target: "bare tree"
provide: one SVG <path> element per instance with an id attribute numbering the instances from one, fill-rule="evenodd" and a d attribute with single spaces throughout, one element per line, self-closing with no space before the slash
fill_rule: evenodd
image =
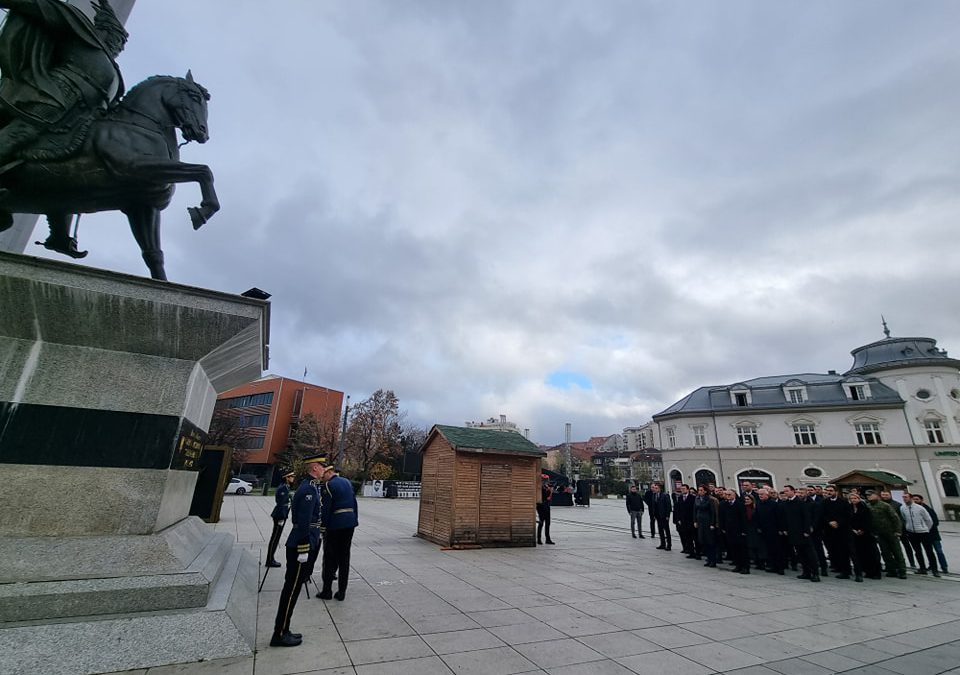
<path id="1" fill-rule="evenodd" d="M 241 426 L 239 416 L 230 414 L 226 411 L 216 411 L 212 419 L 207 437 L 206 444 L 212 446 L 225 446 L 231 448 L 231 468 L 234 473 L 238 473 L 242 466 L 249 458 L 251 453 L 249 449 L 244 448 L 244 440 L 247 436 L 245 429 Z"/>

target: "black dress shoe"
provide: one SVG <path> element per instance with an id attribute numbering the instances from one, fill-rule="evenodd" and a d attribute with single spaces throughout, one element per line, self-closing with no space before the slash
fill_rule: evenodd
<path id="1" fill-rule="evenodd" d="M 339 591 L 335 593 L 333 597 L 337 600 L 339 601 L 343 601 L 345 597 L 345 591 L 341 591 L 337 590 Z"/>
<path id="2" fill-rule="evenodd" d="M 291 636 L 295 639 L 301 639 L 302 641 L 302 634 L 290 631 L 287 631 L 286 635 L 287 634 Z"/>
<path id="3" fill-rule="evenodd" d="M 644 535 L 640 534 L 638 536 L 639 539 L 643 539 L 645 538 Z"/>
<path id="4" fill-rule="evenodd" d="M 812 582 L 820 582 L 821 580 L 820 576 L 815 575 L 810 578 L 811 583 Z"/>
<path id="5" fill-rule="evenodd" d="M 547 540 L 546 543 L 548 545 L 555 545 L 555 542 L 551 540 Z"/>
<path id="6" fill-rule="evenodd" d="M 856 575 L 855 576 L 854 581 L 857 582 L 861 583 L 863 582 L 863 578 L 862 575 L 858 574 Z"/>
<path id="7" fill-rule="evenodd" d="M 333 598 L 332 592 L 329 590 L 324 590 L 316 594 L 316 598 L 324 600 L 328 600 Z"/>
<path id="8" fill-rule="evenodd" d="M 267 561 L 265 564 L 266 567 L 271 568 L 278 568 L 282 566 L 278 561 L 272 560 L 274 561 Z"/>
<path id="9" fill-rule="evenodd" d="M 835 578 L 840 579 L 851 579 L 850 574 L 846 573 L 837 574 Z"/>
<path id="10" fill-rule="evenodd" d="M 811 575 L 807 573 L 804 573 L 799 575 L 795 578 L 800 579 L 804 579 L 808 580 L 811 579 Z"/>
<path id="11" fill-rule="evenodd" d="M 656 549 L 661 550 L 665 550 L 666 547 L 664 545 L 660 545 L 656 547 Z"/>
<path id="12" fill-rule="evenodd" d="M 299 646 L 302 642 L 302 638 L 296 638 L 288 632 L 278 636 L 274 635 L 270 642 L 270 646 L 275 647 L 292 647 Z"/>
<path id="13" fill-rule="evenodd" d="M 750 573 L 750 568 L 748 567 L 743 569 L 738 573 L 742 574 L 746 574 L 749 575 Z"/>
<path id="14" fill-rule="evenodd" d="M 632 538 L 637 538 L 636 534 L 632 534 Z"/>

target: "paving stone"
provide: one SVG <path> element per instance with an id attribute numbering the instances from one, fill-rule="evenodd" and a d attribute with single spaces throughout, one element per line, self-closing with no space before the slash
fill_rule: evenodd
<path id="1" fill-rule="evenodd" d="M 517 651 L 538 666 L 549 670 L 559 666 L 603 660 L 603 655 L 575 641 L 566 639 L 536 643 L 521 644 L 512 647 Z"/>
<path id="2" fill-rule="evenodd" d="M 345 642 L 344 644 L 354 665 L 400 660 L 429 656 L 434 653 L 420 636 L 410 636 Z"/>
<path id="3" fill-rule="evenodd" d="M 525 624 L 488 628 L 489 632 L 495 635 L 507 644 L 512 645 L 561 639 L 566 635 L 542 622 L 533 622 Z"/>
<path id="4" fill-rule="evenodd" d="M 472 629 L 480 627 L 475 621 L 465 614 L 448 615 L 429 617 L 417 619 L 406 619 L 411 626 L 419 635 Z"/>
<path id="5" fill-rule="evenodd" d="M 539 670 L 536 665 L 509 647 L 498 648 L 449 654 L 442 657 L 449 668 L 458 675 L 512 675 L 518 673 L 526 673 Z"/>
<path id="6" fill-rule="evenodd" d="M 356 675 L 413 675 L 451 675 L 452 671 L 447 666 L 437 655 L 423 658 L 358 666 L 356 668 Z"/>
<path id="7" fill-rule="evenodd" d="M 633 675 L 634 671 L 612 660 L 607 660 L 591 662 L 587 664 L 576 664 L 552 668 L 549 670 L 550 675 L 583 675 L 587 672 L 591 675 Z"/>
<path id="8" fill-rule="evenodd" d="M 664 650 L 634 656 L 618 658 L 617 662 L 625 666 L 638 675 L 699 675 L 717 672 L 711 668 L 708 668 L 697 662 L 686 658 L 671 651 Z"/>
<path id="9" fill-rule="evenodd" d="M 578 641 L 610 659 L 662 650 L 661 646 L 639 637 L 633 632 L 624 631 L 615 633 L 610 633 L 591 636 L 579 637 Z"/>
<path id="10" fill-rule="evenodd" d="M 504 642 L 485 629 L 475 629 L 454 632 L 440 633 L 423 636 L 424 641 L 439 655 L 505 646 Z"/>
<path id="11" fill-rule="evenodd" d="M 662 626 L 632 631 L 638 636 L 668 649 L 693 645 L 712 641 L 710 639 L 681 627 L 680 626 Z"/>
<path id="12" fill-rule="evenodd" d="M 673 650 L 684 657 L 702 664 L 702 665 L 720 670 L 732 670 L 762 663 L 763 659 L 749 653 L 740 650 L 723 643 L 706 643 L 685 647 L 677 648 Z"/>
<path id="13" fill-rule="evenodd" d="M 853 659 L 843 656 L 832 651 L 825 651 L 823 652 L 809 654 L 800 658 L 814 664 L 839 672 L 859 667 L 863 665 L 862 663 Z"/>
<path id="14" fill-rule="evenodd" d="M 779 661 L 765 663 L 765 667 L 769 668 L 784 675 L 832 675 L 833 671 L 831 669 L 797 658 L 793 658 Z"/>
<path id="15" fill-rule="evenodd" d="M 725 644 L 740 650 L 754 655 L 764 660 L 780 660 L 810 653 L 808 649 L 793 644 L 772 636 L 761 635 L 748 637 L 725 641 Z"/>
<path id="16" fill-rule="evenodd" d="M 489 627 L 528 623 L 531 619 L 530 615 L 518 609 L 506 609 L 480 612 L 472 612 L 467 615 L 482 627 Z"/>
<path id="17" fill-rule="evenodd" d="M 757 665 L 729 671 L 725 671 L 724 675 L 781 675 L 776 671 L 761 665 Z"/>

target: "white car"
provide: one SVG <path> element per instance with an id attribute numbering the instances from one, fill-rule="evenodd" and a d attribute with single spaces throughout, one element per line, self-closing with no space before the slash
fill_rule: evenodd
<path id="1" fill-rule="evenodd" d="M 242 495 L 252 490 L 252 485 L 249 483 L 238 478 L 232 478 L 226 487 L 225 494 L 233 493 L 238 495 Z"/>

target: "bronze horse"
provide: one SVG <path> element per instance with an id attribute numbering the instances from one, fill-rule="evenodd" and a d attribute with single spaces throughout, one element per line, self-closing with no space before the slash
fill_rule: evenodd
<path id="1" fill-rule="evenodd" d="M 185 141 L 207 142 L 207 90 L 195 82 L 188 71 L 186 78 L 156 76 L 145 80 L 129 91 L 118 105 L 93 122 L 79 152 L 67 158 L 51 160 L 23 160 L 0 170 L 0 231 L 9 227 L 14 212 L 46 214 L 51 234 L 42 245 L 75 258 L 83 258 L 87 252 L 77 250 L 77 240 L 69 234 L 72 214 L 117 210 L 125 214 L 153 279 L 165 280 L 164 259 L 160 244 L 160 212 L 169 205 L 176 183 L 198 182 L 201 192 L 201 206 L 188 208 L 194 230 L 204 224 L 220 207 L 214 188 L 212 172 L 207 165 L 180 162 L 176 129 L 180 129 Z"/>

